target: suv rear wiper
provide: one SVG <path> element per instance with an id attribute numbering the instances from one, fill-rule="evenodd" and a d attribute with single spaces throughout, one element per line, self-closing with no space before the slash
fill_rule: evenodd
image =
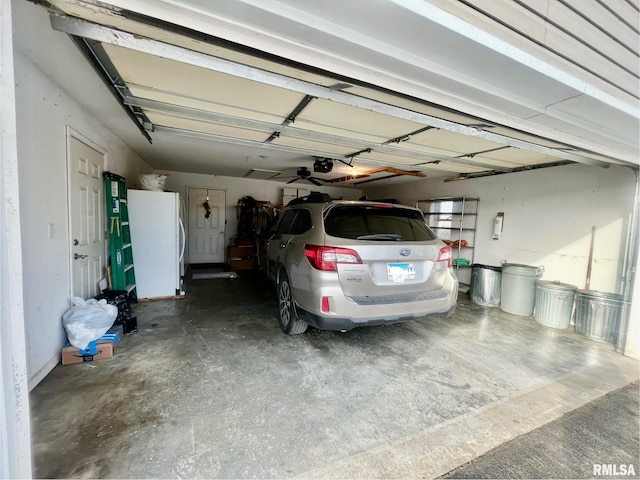
<path id="1" fill-rule="evenodd" d="M 358 240 L 376 240 L 399 241 L 402 239 L 401 235 L 389 233 L 387 234 L 374 234 L 362 235 L 355 238 Z"/>

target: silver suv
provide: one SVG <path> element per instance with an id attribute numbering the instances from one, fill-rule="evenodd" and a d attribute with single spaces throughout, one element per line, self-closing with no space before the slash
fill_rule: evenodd
<path id="1" fill-rule="evenodd" d="M 288 203 L 259 249 L 259 266 L 277 287 L 280 325 L 286 334 L 301 334 L 311 325 L 319 329 L 345 331 L 358 327 L 400 322 L 416 319 L 432 314 L 450 316 L 455 309 L 459 284 L 452 268 L 452 249 L 437 238 L 425 223 L 423 214 L 417 209 L 390 203 L 332 200 L 325 195 L 317 194 Z"/>

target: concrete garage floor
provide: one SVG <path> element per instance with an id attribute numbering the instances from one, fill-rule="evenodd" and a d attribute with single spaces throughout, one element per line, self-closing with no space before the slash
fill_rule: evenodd
<path id="1" fill-rule="evenodd" d="M 638 411 L 639 399 L 638 383 L 634 382 L 589 403 L 544 426 L 504 444 L 447 474 L 442 478 L 463 479 L 496 478 L 555 478 L 588 479 L 600 476 L 618 478 L 639 478 L 640 438 L 640 428 Z"/>
<path id="2" fill-rule="evenodd" d="M 443 475 L 500 445 L 544 425 L 585 404 L 639 379 L 638 362 L 615 353 L 612 345 L 591 341 L 568 331 L 559 331 L 538 325 L 533 318 L 509 315 L 496 308 L 484 308 L 471 304 L 463 294 L 456 313 L 451 319 L 432 319 L 341 333 L 310 330 L 305 335 L 289 337 L 278 329 L 276 296 L 257 272 L 238 272 L 241 278 L 188 281 L 186 300 L 137 303 L 139 332 L 125 336 L 113 359 L 56 368 L 31 393 L 34 476 L 76 478 L 281 478 L 286 477 L 333 478 L 412 477 L 431 478 Z M 600 457 L 588 460 L 588 464 L 608 462 Z"/>

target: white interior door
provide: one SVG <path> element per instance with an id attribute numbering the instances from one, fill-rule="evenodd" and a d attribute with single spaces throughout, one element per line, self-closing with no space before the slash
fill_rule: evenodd
<path id="1" fill-rule="evenodd" d="M 99 291 L 98 283 L 105 275 L 104 204 L 103 181 L 104 155 L 74 136 L 68 136 L 68 157 L 71 245 L 72 295 L 81 297 L 85 299 L 95 296 Z"/>
<path id="2" fill-rule="evenodd" d="M 219 190 L 190 187 L 188 194 L 188 258 L 190 264 L 205 263 L 223 263 L 225 259 L 224 251 L 225 243 L 224 239 L 225 219 L 225 191 Z M 206 201 L 209 206 L 208 215 L 205 206 Z"/>

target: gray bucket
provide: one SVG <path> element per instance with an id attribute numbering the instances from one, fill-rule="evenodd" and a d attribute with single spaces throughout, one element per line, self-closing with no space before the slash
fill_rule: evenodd
<path id="1" fill-rule="evenodd" d="M 536 283 L 535 314 L 536 320 L 540 324 L 554 328 L 565 329 L 569 328 L 573 312 L 575 292 L 579 289 L 575 286 L 556 282 L 538 280 Z"/>
<path id="2" fill-rule="evenodd" d="M 496 307 L 500 305 L 501 293 L 501 268 L 497 267 L 478 264 L 472 264 L 471 277 L 469 295 L 472 302 L 481 306 Z"/>
<path id="3" fill-rule="evenodd" d="M 545 267 L 539 266 L 540 267 L 518 264 L 502 263 L 501 300 L 501 310 L 515 315 L 530 316 L 533 314 L 535 303 L 535 287 L 536 281 L 543 273 Z"/>
<path id="4" fill-rule="evenodd" d="M 579 290 L 576 294 L 575 332 L 593 340 L 616 344 L 618 339 L 621 317 L 624 305 L 623 296 L 618 294 L 588 290 Z"/>

